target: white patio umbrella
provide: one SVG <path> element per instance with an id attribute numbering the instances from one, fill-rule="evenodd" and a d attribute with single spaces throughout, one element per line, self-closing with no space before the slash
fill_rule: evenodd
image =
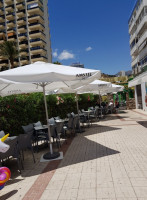
<path id="1" fill-rule="evenodd" d="M 113 83 L 99 80 L 94 80 L 94 81 L 90 83 L 85 86 L 78 88 L 77 87 L 77 92 L 80 93 L 86 93 L 84 92 L 89 93 L 94 93 L 99 94 L 99 97 L 103 91 L 111 87 L 113 85 L 111 84 Z M 100 99 L 100 103 L 101 105 L 101 101 Z"/>
<path id="2" fill-rule="evenodd" d="M 120 92 L 124 90 L 124 86 L 113 84 L 111 84 L 113 85 L 109 88 L 105 90 L 104 90 L 102 94 L 107 93 L 115 93 Z"/>
<path id="3" fill-rule="evenodd" d="M 54 153 L 52 149 L 51 139 L 50 128 L 48 122 L 48 115 L 47 104 L 45 95 L 45 91 L 49 90 L 49 91 L 62 86 L 63 87 L 67 87 L 76 88 L 89 83 L 90 82 L 96 79 L 100 78 L 101 74 L 99 70 L 86 69 L 60 65 L 57 65 L 49 63 L 40 62 L 36 62 L 36 63 L 1 72 L 0 71 L 0 76 L 1 82 L 5 81 L 6 79 L 6 83 L 1 83 L 0 86 L 0 95 L 5 96 L 12 94 L 17 94 L 35 92 L 39 92 L 43 91 L 44 97 L 46 116 L 47 123 L 48 127 L 48 131 L 50 142 L 50 153 L 45 154 L 44 157 L 46 159 L 51 159 L 55 158 L 59 156 L 59 153 Z"/>

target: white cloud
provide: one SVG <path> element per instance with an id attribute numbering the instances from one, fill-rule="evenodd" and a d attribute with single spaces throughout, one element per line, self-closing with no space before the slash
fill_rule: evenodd
<path id="1" fill-rule="evenodd" d="M 53 57 L 55 57 L 55 59 L 58 55 L 57 50 L 58 52 L 58 49 L 54 49 L 56 50 L 53 52 Z"/>
<path id="2" fill-rule="evenodd" d="M 58 57 L 59 60 L 66 60 L 71 59 L 75 57 L 74 54 L 71 53 L 66 50 L 63 50 Z"/>
<path id="3" fill-rule="evenodd" d="M 85 49 L 87 51 L 91 51 L 92 50 L 92 46 L 91 48 L 90 46 Z"/>

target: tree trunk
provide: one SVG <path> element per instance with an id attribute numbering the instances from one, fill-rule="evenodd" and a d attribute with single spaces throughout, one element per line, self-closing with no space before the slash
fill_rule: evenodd
<path id="1" fill-rule="evenodd" d="M 10 58 L 11 69 L 15 68 L 14 67 L 14 59 L 12 58 Z"/>

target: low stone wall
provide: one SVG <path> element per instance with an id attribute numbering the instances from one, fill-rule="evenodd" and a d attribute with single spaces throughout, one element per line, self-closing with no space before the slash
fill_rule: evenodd
<path id="1" fill-rule="evenodd" d="M 134 98 L 127 100 L 126 103 L 127 110 L 135 109 L 136 107 L 135 102 L 135 98 Z"/>

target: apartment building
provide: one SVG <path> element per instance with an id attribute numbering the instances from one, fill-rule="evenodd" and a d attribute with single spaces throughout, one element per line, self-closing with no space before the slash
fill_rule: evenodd
<path id="1" fill-rule="evenodd" d="M 50 37 L 49 23 L 48 10 L 48 0 L 0 0 L 0 44 L 5 40 L 10 41 L 15 41 L 17 46 L 20 51 L 20 55 L 18 59 L 15 59 L 15 66 L 22 66 L 28 64 L 33 63 L 37 61 L 52 62 L 51 46 Z M 0 67 L 9 66 L 8 60 L 4 59 L 1 56 L 0 61 Z"/>
<path id="2" fill-rule="evenodd" d="M 138 0 L 134 8 L 128 23 L 129 25 L 130 43 L 131 54 L 132 60 L 132 68 L 133 74 L 136 74 L 142 71 L 146 71 L 147 67 L 147 0 Z"/>

